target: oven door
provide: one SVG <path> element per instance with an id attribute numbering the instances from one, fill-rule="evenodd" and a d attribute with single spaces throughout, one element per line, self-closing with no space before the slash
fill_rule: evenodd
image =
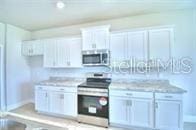
<path id="1" fill-rule="evenodd" d="M 101 54 L 83 54 L 82 59 L 83 57 L 83 65 L 100 65 L 102 61 L 101 58 Z"/>
<path id="2" fill-rule="evenodd" d="M 100 96 L 92 96 L 82 95 L 78 95 L 78 114 L 93 116 L 105 118 L 109 118 L 108 105 L 108 97 Z"/>

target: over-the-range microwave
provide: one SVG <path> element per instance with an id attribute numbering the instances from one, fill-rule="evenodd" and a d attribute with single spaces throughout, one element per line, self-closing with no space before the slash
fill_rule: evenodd
<path id="1" fill-rule="evenodd" d="M 110 51 L 108 50 L 92 50 L 88 51 L 82 51 L 82 60 L 83 66 L 109 66 L 110 62 Z"/>

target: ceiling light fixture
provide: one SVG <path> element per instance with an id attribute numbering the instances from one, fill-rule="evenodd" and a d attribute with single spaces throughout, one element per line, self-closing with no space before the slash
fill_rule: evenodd
<path id="1" fill-rule="evenodd" d="M 65 7 L 65 3 L 63 1 L 59 1 L 56 3 L 56 7 L 59 9 L 63 9 Z"/>

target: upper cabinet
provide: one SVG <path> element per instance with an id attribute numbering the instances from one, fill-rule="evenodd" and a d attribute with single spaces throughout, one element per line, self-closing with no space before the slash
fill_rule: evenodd
<path id="1" fill-rule="evenodd" d="M 116 62 L 127 61 L 133 59 L 133 58 L 140 61 L 146 61 L 147 59 L 147 49 L 148 51 L 147 44 L 147 31 L 136 31 L 134 32 L 123 32 L 115 33 L 111 34 L 110 40 L 111 48 L 110 46 L 111 54 L 111 61 L 112 63 Z"/>
<path id="2" fill-rule="evenodd" d="M 102 26 L 87 28 L 81 29 L 82 33 L 82 50 L 92 50 L 105 49 L 109 49 L 109 30 L 110 26 L 109 25 L 107 26 Z"/>
<path id="3" fill-rule="evenodd" d="M 167 27 L 164 27 L 160 28 L 154 28 L 141 30 L 135 31 L 127 31 L 117 32 L 110 35 L 110 42 L 111 60 L 111 64 L 112 66 L 121 65 L 122 68 L 122 64 L 127 63 L 126 68 L 128 64 L 128 67 L 134 67 L 130 65 L 128 61 L 132 60 L 133 62 L 133 59 L 135 63 L 139 62 L 144 61 L 145 64 L 152 65 L 147 63 L 152 63 L 152 60 L 156 60 L 159 59 L 163 61 L 167 61 L 170 59 L 171 55 L 171 45 L 174 39 L 173 30 L 172 28 Z"/>
<path id="4" fill-rule="evenodd" d="M 171 43 L 172 43 L 174 39 L 173 34 L 173 29 L 169 28 L 163 28 L 161 29 L 155 29 L 149 30 L 149 56 L 150 60 L 155 59 L 159 59 L 163 61 L 166 61 L 170 59 L 171 57 Z"/>
<path id="5" fill-rule="evenodd" d="M 30 56 L 43 55 L 43 41 L 41 40 L 34 40 L 32 41 L 23 41 L 22 46 L 22 55 L 26 56 Z"/>
<path id="6" fill-rule="evenodd" d="M 82 66 L 81 49 L 81 39 L 79 38 L 62 38 L 58 39 L 55 39 L 45 40 L 44 49 L 44 67 L 51 68 L 68 68 L 66 67 L 75 68 L 80 67 Z"/>

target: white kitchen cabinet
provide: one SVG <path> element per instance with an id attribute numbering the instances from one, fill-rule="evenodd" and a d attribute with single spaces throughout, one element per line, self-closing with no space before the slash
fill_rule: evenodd
<path id="1" fill-rule="evenodd" d="M 42 40 L 34 40 L 32 41 L 23 41 L 22 46 L 22 54 L 25 56 L 32 56 L 43 55 L 43 45 L 44 47 L 43 42 Z"/>
<path id="2" fill-rule="evenodd" d="M 77 87 L 65 87 L 57 86 L 59 87 L 50 86 L 46 86 L 38 85 L 36 86 L 35 87 L 35 109 L 39 112 L 41 112 L 54 115 L 55 114 L 58 116 L 65 116 L 74 118 L 77 117 Z"/>
<path id="3" fill-rule="evenodd" d="M 65 94 L 64 92 L 64 104 L 65 110 L 64 108 L 65 115 L 75 117 L 77 117 L 77 107 L 78 109 L 77 104 L 77 93 L 66 92 Z"/>
<path id="4" fill-rule="evenodd" d="M 147 39 L 147 31 L 136 31 L 134 32 L 128 32 L 127 49 L 127 59 L 133 59 L 133 58 L 137 61 L 146 61 L 147 59 L 147 55 L 148 57 L 147 52 L 148 48 Z"/>
<path id="5" fill-rule="evenodd" d="M 82 33 L 82 48 L 83 52 L 85 50 L 90 50 L 105 49 L 109 49 L 109 30 L 110 26 L 100 26 L 98 27 L 94 27 L 81 29 Z"/>
<path id="6" fill-rule="evenodd" d="M 79 68 L 82 67 L 82 56 L 81 52 L 82 48 L 81 41 L 82 43 L 81 38 L 72 38 L 74 39 L 70 39 L 69 42 L 69 53 L 68 62 L 69 62 L 71 67 Z"/>
<path id="7" fill-rule="evenodd" d="M 159 59 L 163 61 L 168 61 L 171 57 L 171 44 L 172 44 L 174 40 L 173 33 L 173 29 L 171 28 L 163 28 L 161 29 L 155 29 L 149 30 L 149 60 L 154 60 Z"/>
<path id="8" fill-rule="evenodd" d="M 152 129 L 153 125 L 153 104 L 152 100 L 146 99 L 141 99 L 133 98 L 131 101 L 131 124 L 134 126 L 147 127 L 151 127 Z"/>
<path id="9" fill-rule="evenodd" d="M 36 90 L 35 91 L 35 109 L 41 112 L 49 112 L 49 95 L 48 91 L 44 90 L 40 90 L 42 89 L 38 90 L 39 89 Z"/>
<path id="10" fill-rule="evenodd" d="M 64 93 L 63 92 L 59 92 L 53 91 L 54 92 L 50 92 L 50 112 L 53 113 L 61 115 L 65 115 L 65 106 L 64 97 Z"/>
<path id="11" fill-rule="evenodd" d="M 110 91 L 110 123 L 115 124 L 123 125 L 128 126 L 135 126 L 144 127 L 153 128 L 153 99 L 152 101 L 153 95 L 154 94 L 146 92 L 138 92 L 114 90 L 115 91 Z"/>
<path id="12" fill-rule="evenodd" d="M 55 67 L 57 63 L 56 62 L 56 41 L 54 40 L 44 40 L 44 67 L 48 67 L 46 68 L 51 67 Z"/>
<path id="13" fill-rule="evenodd" d="M 182 99 L 179 100 L 179 97 L 182 95 L 178 94 L 180 95 L 176 98 L 176 95 L 172 96 L 174 94 L 163 94 L 166 95 L 163 97 L 162 94 L 156 94 L 155 107 L 155 127 L 161 130 L 181 130 L 183 126 L 182 117 Z M 160 98 L 162 95 L 162 99 Z"/>
<path id="14" fill-rule="evenodd" d="M 69 54 L 69 44 L 68 39 L 64 38 L 60 39 L 57 39 L 56 42 L 56 47 L 55 51 L 56 59 L 55 64 L 56 62 L 55 67 L 61 68 L 66 67 L 68 67 L 70 65 L 69 60 L 70 55 Z"/>
<path id="15" fill-rule="evenodd" d="M 128 98 L 122 97 L 110 96 L 110 123 L 119 124 L 127 125 L 131 125 L 130 118 L 130 108 L 128 103 L 131 101 L 127 99 Z"/>
<path id="16" fill-rule="evenodd" d="M 46 40 L 44 50 L 44 67 L 49 68 L 75 68 L 82 67 L 81 50 L 81 39 L 79 38 L 60 38 L 58 39 L 54 39 Z"/>
<path id="17" fill-rule="evenodd" d="M 148 48 L 147 35 L 147 31 L 137 31 L 133 32 L 125 32 L 115 33 L 111 34 L 110 40 L 111 60 L 113 66 L 115 62 L 117 65 L 121 64 L 121 63 L 130 61 L 134 59 L 136 61 L 147 61 L 148 54 L 147 53 Z M 130 65 L 128 65 L 128 67 L 133 67 Z"/>
<path id="18" fill-rule="evenodd" d="M 111 57 L 111 62 L 119 61 L 123 61 L 126 60 L 126 50 L 127 38 L 127 34 L 125 33 L 114 33 L 116 34 L 111 34 L 110 41 L 111 47 L 110 45 Z"/>

